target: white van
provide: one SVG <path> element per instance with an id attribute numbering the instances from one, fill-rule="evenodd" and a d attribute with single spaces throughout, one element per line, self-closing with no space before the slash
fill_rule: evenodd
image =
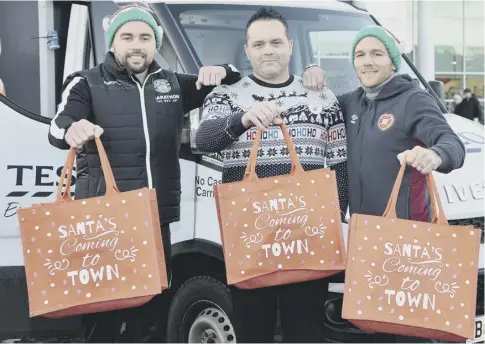
<path id="1" fill-rule="evenodd" d="M 51 201 L 67 153 L 51 146 L 47 141 L 48 125 L 60 101 L 60 88 L 65 77 L 73 71 L 91 67 L 103 61 L 106 50 L 106 38 L 102 23 L 120 5 L 110 1 L 48 1 L 0 2 L 0 38 L 2 42 L 0 61 L 0 78 L 4 83 L 7 97 L 0 97 L 0 246 L 0 338 L 77 336 L 80 329 L 80 317 L 51 320 L 40 317 L 29 319 L 27 295 L 21 245 L 15 209 L 35 203 Z M 173 288 L 175 294 L 168 316 L 167 334 L 169 342 L 235 342 L 230 297 L 226 284 L 224 263 L 212 187 L 221 180 L 221 164 L 218 155 L 203 155 L 195 150 L 193 135 L 199 123 L 199 110 L 186 114 L 183 142 L 180 155 L 182 174 L 182 220 L 172 226 L 173 256 Z M 163 44 L 157 60 L 165 68 L 196 74 L 200 66 L 232 62 L 245 76 L 252 71 L 244 52 L 244 31 L 247 20 L 264 2 L 233 1 L 229 5 L 218 1 L 182 1 L 150 2 L 150 6 L 157 15 L 164 30 Z M 367 25 L 375 24 L 374 18 L 355 1 L 286 1 L 275 7 L 287 19 L 294 46 L 290 72 L 301 75 L 305 65 L 317 62 L 328 72 L 328 85 L 337 95 L 352 90 L 359 86 L 348 57 L 351 41 L 358 30 Z M 447 216 L 452 224 L 472 224 L 483 229 L 484 213 L 484 126 L 448 113 L 437 98 L 446 118 L 465 144 L 467 155 L 464 167 L 447 175 L 436 174 L 436 178 Z M 373 334 L 363 332 L 341 318 L 343 279 L 343 274 L 334 277 L 325 313 L 328 342 L 373 342 Z M 476 341 L 483 341 L 483 237 L 482 233 L 476 318 Z M 420 80 L 424 88 L 431 88 L 404 55 L 403 71 Z"/>

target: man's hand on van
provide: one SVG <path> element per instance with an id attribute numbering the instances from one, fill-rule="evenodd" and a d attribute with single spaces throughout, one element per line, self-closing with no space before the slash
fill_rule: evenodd
<path id="1" fill-rule="evenodd" d="M 71 147 L 79 149 L 87 142 L 95 138 L 99 138 L 103 133 L 104 131 L 101 127 L 83 119 L 79 121 L 72 124 L 68 130 L 65 136 L 65 140 Z"/>
<path id="2" fill-rule="evenodd" d="M 279 125 L 283 123 L 283 120 L 279 117 L 280 113 L 279 109 L 276 105 L 269 102 L 261 102 L 253 106 L 249 111 L 244 114 L 241 120 L 245 128 L 249 128 L 254 125 L 259 129 L 261 129 L 264 131 L 272 124 Z"/>
<path id="3" fill-rule="evenodd" d="M 303 85 L 304 87 L 315 91 L 319 91 L 323 89 L 326 85 L 326 74 L 324 70 L 317 65 L 311 65 L 306 68 L 304 72 L 302 77 L 303 81 Z"/>

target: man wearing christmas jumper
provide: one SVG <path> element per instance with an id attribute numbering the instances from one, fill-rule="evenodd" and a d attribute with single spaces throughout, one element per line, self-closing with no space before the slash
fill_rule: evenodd
<path id="1" fill-rule="evenodd" d="M 246 53 L 252 65 L 253 73 L 232 85 L 216 87 L 205 100 L 202 121 L 196 136 L 196 145 L 202 152 L 221 152 L 223 162 L 222 183 L 239 181 L 243 178 L 257 128 L 264 129 L 257 161 L 256 172 L 260 178 L 289 174 L 291 169 L 291 162 L 285 141 L 278 125 L 284 121 L 290 133 L 302 166 L 306 171 L 328 167 L 336 170 L 341 208 L 344 214 L 347 207 L 346 162 L 346 139 L 344 122 L 337 99 L 330 90 L 316 91 L 305 89 L 302 78 L 289 74 L 289 64 L 292 51 L 292 42 L 289 38 L 287 22 L 277 12 L 263 8 L 250 19 L 246 27 Z M 285 342 L 323 342 L 324 305 L 327 297 L 328 283 L 325 279 L 265 288 L 245 290 L 232 287 L 236 334 L 238 342 L 272 342 L 276 320 L 276 304 L 278 299 Z"/>

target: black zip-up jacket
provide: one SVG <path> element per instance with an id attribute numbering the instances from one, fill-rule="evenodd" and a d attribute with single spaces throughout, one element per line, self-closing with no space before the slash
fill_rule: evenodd
<path id="1" fill-rule="evenodd" d="M 70 149 L 65 140 L 65 134 L 72 123 L 84 119 L 101 126 L 104 130 L 101 140 L 105 148 L 119 191 L 126 191 L 146 187 L 156 188 L 161 223 L 168 223 L 180 220 L 180 198 L 181 192 L 179 154 L 184 114 L 203 105 L 203 101 L 213 88 L 204 86 L 198 91 L 196 87 L 197 75 L 182 74 L 163 69 L 154 61 L 149 68 L 146 81 L 142 84 L 124 68 L 119 66 L 112 53 L 108 53 L 103 63 L 91 69 L 74 73 L 67 78 L 63 86 L 62 100 L 56 115 L 51 122 L 48 136 L 50 144 L 61 149 Z M 95 142 L 90 140 L 79 150 L 77 156 L 77 179 L 75 191 L 76 199 L 89 198 L 105 194 L 105 183 Z M 232 66 L 224 65 L 227 75 L 222 83 L 233 83 L 240 79 L 240 74 Z"/>
<path id="2" fill-rule="evenodd" d="M 480 105 L 479 101 L 474 94 L 470 99 L 464 98 L 462 102 L 455 107 L 455 113 L 463 117 L 473 121 L 476 117 L 483 125 L 483 114 Z"/>

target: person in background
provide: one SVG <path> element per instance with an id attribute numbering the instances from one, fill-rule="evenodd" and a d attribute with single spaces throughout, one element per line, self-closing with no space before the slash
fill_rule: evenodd
<path id="1" fill-rule="evenodd" d="M 304 88 L 301 77 L 290 74 L 289 67 L 293 43 L 290 39 L 286 20 L 274 10 L 262 8 L 251 17 L 246 27 L 246 43 L 245 50 L 254 72 L 233 85 L 216 87 L 205 100 L 201 123 L 196 134 L 196 144 L 199 150 L 205 152 L 220 152 L 223 160 L 222 183 L 242 181 L 248 161 L 254 135 L 258 128 L 268 132 L 266 139 L 263 133 L 255 172 L 261 178 L 290 174 L 291 162 L 281 130 L 277 125 L 285 122 L 292 136 L 302 167 L 307 171 L 329 167 L 336 171 L 340 204 L 344 215 L 347 208 L 346 158 L 345 126 L 338 102 L 334 94 L 326 88 L 318 92 Z M 324 342 L 325 304 L 329 285 L 326 279 L 279 286 L 244 290 L 231 286 L 235 318 L 237 342 L 274 343 L 274 335 L 278 304 L 280 312 L 284 342 Z M 313 130 L 318 132 L 314 137 L 306 134 Z"/>
<path id="2" fill-rule="evenodd" d="M 458 93 L 453 96 L 452 110 L 450 111 L 460 116 L 464 117 L 463 112 L 462 98 L 460 94 L 459 95 Z"/>
<path id="3" fill-rule="evenodd" d="M 359 31 L 351 45 L 351 61 L 362 86 L 351 92 L 337 96 L 345 118 L 347 137 L 349 192 L 349 205 L 350 215 L 356 213 L 380 216 L 384 213 L 395 179 L 400 168 L 400 160 L 404 158 L 412 168 L 407 168 L 398 201 L 397 212 L 399 218 L 429 221 L 431 214 L 425 175 L 433 171 L 448 173 L 463 166 L 465 155 L 465 146 L 446 121 L 435 99 L 407 74 L 400 74 L 401 54 L 397 39 L 387 30 L 379 26 L 368 26 Z M 319 66 L 313 66 L 306 70 L 309 87 L 317 88 L 326 75 Z"/>
<path id="4" fill-rule="evenodd" d="M 90 198 L 105 194 L 106 187 L 94 138 L 101 138 L 110 162 L 118 188 L 121 192 L 147 187 L 156 188 L 169 287 L 172 278 L 170 224 L 180 219 L 180 199 L 181 189 L 179 155 L 183 115 L 202 106 L 204 99 L 214 87 L 222 82 L 233 83 L 241 78 L 239 72 L 229 65 L 202 67 L 197 75 L 182 74 L 162 69 L 154 60 L 155 52 L 160 50 L 162 42 L 162 32 L 153 13 L 141 5 L 132 4 L 120 8 L 111 18 L 108 29 L 108 52 L 103 63 L 91 69 L 74 73 L 67 78 L 63 86 L 62 101 L 50 125 L 48 137 L 50 143 L 60 149 L 77 148 L 77 181 L 75 191 L 75 199 Z M 119 342 L 122 322 L 126 322 L 127 334 L 122 340 L 142 341 L 147 329 L 158 319 L 160 330 L 164 331 L 170 298 L 170 290 L 166 290 L 145 305 L 127 310 L 89 314 L 84 317 L 84 342 Z"/>
<path id="5" fill-rule="evenodd" d="M 475 94 L 474 95 L 468 87 L 463 92 L 464 96 L 461 105 L 461 116 L 465 118 L 469 119 L 473 121 L 476 120 L 483 124 L 483 112 L 481 108 L 480 103 L 478 99 Z"/>

